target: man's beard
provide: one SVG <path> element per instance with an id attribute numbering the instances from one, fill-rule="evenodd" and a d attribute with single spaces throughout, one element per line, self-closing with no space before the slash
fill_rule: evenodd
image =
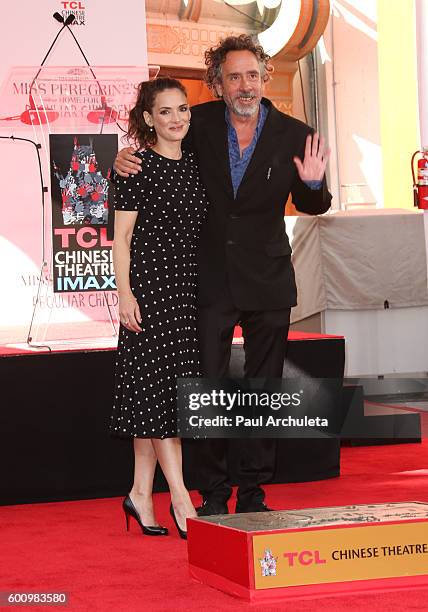
<path id="1" fill-rule="evenodd" d="M 239 96 L 249 99 L 254 99 L 254 103 L 250 105 L 241 105 L 239 99 L 233 99 L 225 100 L 226 103 L 235 114 L 242 117 L 251 117 L 255 115 L 259 109 L 260 100 L 254 96 L 243 95 Z"/>

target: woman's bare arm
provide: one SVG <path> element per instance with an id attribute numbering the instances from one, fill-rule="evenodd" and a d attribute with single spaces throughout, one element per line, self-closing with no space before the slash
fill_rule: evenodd
<path id="1" fill-rule="evenodd" d="M 131 290 L 129 277 L 130 271 L 130 248 L 132 235 L 138 212 L 115 210 L 115 223 L 113 247 L 113 261 L 114 267 L 119 299 L 119 314 L 121 322 L 126 328 L 136 332 L 142 332 L 141 324 L 142 320 L 138 303 Z"/>

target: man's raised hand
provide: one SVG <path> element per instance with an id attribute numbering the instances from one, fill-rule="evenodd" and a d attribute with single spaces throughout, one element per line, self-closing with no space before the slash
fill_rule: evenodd
<path id="1" fill-rule="evenodd" d="M 324 176 L 326 167 L 330 153 L 330 149 L 326 149 L 324 139 L 319 137 L 318 133 L 314 133 L 313 136 L 309 134 L 306 139 L 305 152 L 303 162 L 297 157 L 293 158 L 295 164 L 300 178 L 303 181 L 321 181 Z"/>

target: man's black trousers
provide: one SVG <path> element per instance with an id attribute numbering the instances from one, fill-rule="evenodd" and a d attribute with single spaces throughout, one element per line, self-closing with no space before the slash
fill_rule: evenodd
<path id="1" fill-rule="evenodd" d="M 242 311 L 237 309 L 229 299 L 218 304 L 198 308 L 198 327 L 202 373 L 205 378 L 219 379 L 228 377 L 232 340 L 235 325 L 240 324 L 243 332 L 245 356 L 244 376 L 248 378 L 282 378 L 290 318 L 290 309 L 267 311 Z M 229 475 L 230 471 L 227 460 L 229 444 L 234 446 L 234 455 L 239 458 L 239 465 L 233 467 L 237 475 L 238 493 L 238 503 L 241 509 L 246 509 L 263 502 L 265 494 L 260 485 L 270 480 L 275 470 L 276 439 L 244 439 L 209 439 L 197 441 L 198 447 L 199 471 L 203 488 L 200 492 L 206 500 L 223 503 L 229 499 L 232 491 Z"/>

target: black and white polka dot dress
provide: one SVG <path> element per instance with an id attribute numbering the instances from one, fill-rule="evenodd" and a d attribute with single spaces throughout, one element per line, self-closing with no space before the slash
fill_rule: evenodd
<path id="1" fill-rule="evenodd" d="M 110 430 L 115 435 L 126 437 L 151 438 L 176 437 L 176 378 L 200 376 L 196 328 L 196 250 L 202 222 L 205 216 L 207 202 L 205 192 L 200 180 L 197 165 L 192 153 L 184 151 L 181 160 L 168 159 L 150 149 L 139 154 L 143 160 L 143 172 L 125 179 L 117 176 L 115 187 L 115 210 L 139 211 L 131 243 L 130 281 L 132 291 L 140 307 L 143 331 L 137 334 L 121 326 L 116 359 L 114 404 Z"/>

